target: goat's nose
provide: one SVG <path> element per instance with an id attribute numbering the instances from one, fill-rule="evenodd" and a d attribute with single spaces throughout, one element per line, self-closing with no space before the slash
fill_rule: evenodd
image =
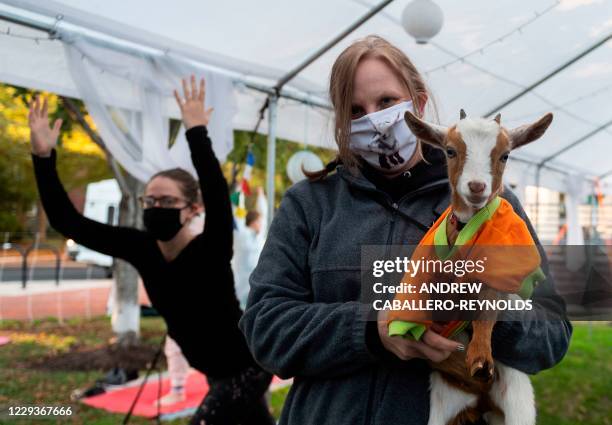
<path id="1" fill-rule="evenodd" d="M 469 188 L 472 193 L 477 194 L 481 193 L 485 190 L 486 186 L 487 185 L 483 182 L 477 181 L 471 181 L 467 184 Z"/>

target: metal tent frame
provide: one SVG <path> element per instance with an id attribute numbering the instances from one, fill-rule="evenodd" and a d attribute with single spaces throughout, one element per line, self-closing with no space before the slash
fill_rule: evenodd
<path id="1" fill-rule="evenodd" d="M 268 194 L 268 226 L 272 221 L 274 210 L 274 195 L 275 186 L 274 182 L 275 168 L 277 115 L 279 99 L 284 98 L 327 110 L 331 110 L 329 103 L 324 99 L 296 89 L 286 90 L 285 86 L 301 72 L 355 30 L 390 4 L 394 0 L 384 0 L 374 6 L 366 13 L 320 48 L 307 57 L 300 64 L 280 78 L 274 86 L 268 86 L 243 79 L 240 75 L 225 71 L 233 78 L 236 83 L 241 84 L 250 89 L 266 94 L 267 98 L 261 112 L 268 108 L 268 125 L 266 179 L 266 190 Z M 501 109 L 509 105 L 600 47 L 612 38 L 612 33 L 598 41 L 535 82 L 529 85 L 515 95 L 488 111 L 485 116 L 491 116 Z M 582 143 L 612 124 L 612 120 L 605 123 L 539 162 L 522 158 L 515 158 L 515 160 L 537 166 L 536 177 L 536 187 L 540 182 L 540 171 L 544 168 L 564 172 L 546 164 L 564 152 Z M 140 49 L 120 42 L 129 40 L 117 39 L 113 41 L 113 37 L 97 38 L 91 35 L 80 34 L 89 40 L 101 46 L 129 53 L 137 53 L 141 55 L 153 55 L 150 49 L 157 50 L 162 55 L 167 52 L 158 49 L 154 46 L 148 46 L 140 41 L 136 44 L 144 48 Z M 55 25 L 29 18 L 16 14 L 1 12 L 0 19 L 47 33 L 50 37 L 58 39 L 62 38 Z M 179 55 L 178 58 L 197 63 L 203 67 L 208 67 L 202 61 Z M 612 170 L 598 176 L 602 179 L 612 175 Z M 64 17 L 58 16 L 56 21 L 60 21 Z M 535 205 L 539 203 L 539 194 Z M 536 228 L 539 223 L 536 217 Z M 215 67 L 216 72 L 220 69 Z"/>
<path id="2" fill-rule="evenodd" d="M 375 15 L 394 0 L 383 0 L 360 18 L 311 55 L 280 79 L 273 88 L 274 93 L 268 96 L 267 104 L 269 109 L 268 113 L 269 124 L 267 156 L 266 183 L 266 191 L 268 194 L 268 228 L 272 221 L 274 212 L 275 174 L 276 130 L 277 106 L 279 94 L 283 87 L 303 70 L 332 48 L 339 42 Z"/>
<path id="3" fill-rule="evenodd" d="M 579 61 L 602 46 L 612 38 L 612 32 L 598 41 L 582 51 L 544 76 L 526 87 L 518 93 L 490 110 L 483 116 L 490 117 L 503 108 L 511 104 L 575 63 Z M 535 163 L 536 167 L 535 185 L 537 189 L 535 209 L 535 228 L 539 231 L 540 213 L 539 215 L 540 199 L 540 182 L 542 169 L 546 167 L 546 164 L 563 153 L 579 145 L 605 129 L 612 124 L 612 120 L 610 120 L 584 135 L 540 161 Z M 612 173 L 612 169 L 597 178 L 603 179 Z"/>
<path id="4" fill-rule="evenodd" d="M 268 109 L 268 127 L 266 179 L 266 190 L 268 194 L 268 226 L 270 225 L 274 211 L 274 198 L 275 186 L 274 181 L 275 169 L 277 110 L 279 98 L 286 98 L 324 109 L 331 110 L 330 105 L 324 100 L 307 93 L 295 92 L 284 89 L 285 85 L 294 78 L 304 69 L 332 48 L 339 42 L 393 1 L 394 0 L 383 0 L 352 24 L 282 77 L 278 81 L 272 88 L 267 86 L 246 81 L 239 76 L 234 76 L 234 81 L 243 85 L 250 89 L 267 94 L 267 98 L 262 110 Z M 2 12 L 0 15 L 0 19 L 47 33 L 50 37 L 61 39 L 61 35 L 57 31 L 56 25 L 47 24 L 20 16 Z M 90 36 L 84 36 L 99 45 L 128 53 L 151 54 L 123 44 L 100 39 Z M 58 21 L 64 18 L 58 17 Z"/>

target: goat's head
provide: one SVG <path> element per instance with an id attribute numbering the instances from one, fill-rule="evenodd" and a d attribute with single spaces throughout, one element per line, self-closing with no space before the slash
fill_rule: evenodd
<path id="1" fill-rule="evenodd" d="M 453 196 L 453 204 L 464 217 L 469 216 L 486 205 L 486 203 L 502 190 L 502 176 L 510 151 L 536 140 L 542 136 L 552 121 L 553 115 L 549 113 L 533 123 L 509 130 L 500 125 L 501 119 L 499 114 L 494 119 L 466 118 L 465 112 L 461 110 L 459 122 L 451 127 L 445 127 L 423 121 L 410 112 L 406 112 L 405 117 L 408 126 L 419 139 L 445 152 L 447 160 L 449 179 Z"/>

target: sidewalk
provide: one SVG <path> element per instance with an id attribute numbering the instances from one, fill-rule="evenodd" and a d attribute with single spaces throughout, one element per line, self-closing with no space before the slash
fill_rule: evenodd
<path id="1" fill-rule="evenodd" d="M 55 266 L 56 262 L 56 256 L 46 250 L 41 250 L 39 251 L 33 251 L 28 257 L 28 265 L 33 266 L 41 267 L 44 266 Z M 0 252 L 0 267 L 4 267 L 8 268 L 13 267 L 21 267 L 23 259 L 22 255 L 10 254 Z M 62 254 L 60 258 L 61 262 L 62 268 L 87 268 L 88 264 L 86 263 L 74 261 Z"/>
<path id="2" fill-rule="evenodd" d="M 29 282 L 26 288 L 22 289 L 20 282 L 0 282 L 0 320 L 32 320 L 50 317 L 55 317 L 60 320 L 72 317 L 84 317 L 88 318 L 106 314 L 108 296 L 113 283 L 113 279 L 90 279 L 88 280 L 72 280 L 68 283 L 61 283 L 57 287 L 54 281 L 35 281 Z M 141 304 L 148 304 L 148 300 L 142 286 L 139 289 L 139 299 Z"/>

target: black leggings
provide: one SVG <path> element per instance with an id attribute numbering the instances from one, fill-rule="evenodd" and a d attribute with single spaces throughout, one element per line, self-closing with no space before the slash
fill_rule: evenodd
<path id="1" fill-rule="evenodd" d="M 270 413 L 264 395 L 272 379 L 272 375 L 256 367 L 249 367 L 237 375 L 231 377 L 219 379 L 207 378 L 209 385 L 209 391 L 191 419 L 188 425 L 200 425 L 203 420 L 206 425 L 274 425 L 275 422 Z"/>

